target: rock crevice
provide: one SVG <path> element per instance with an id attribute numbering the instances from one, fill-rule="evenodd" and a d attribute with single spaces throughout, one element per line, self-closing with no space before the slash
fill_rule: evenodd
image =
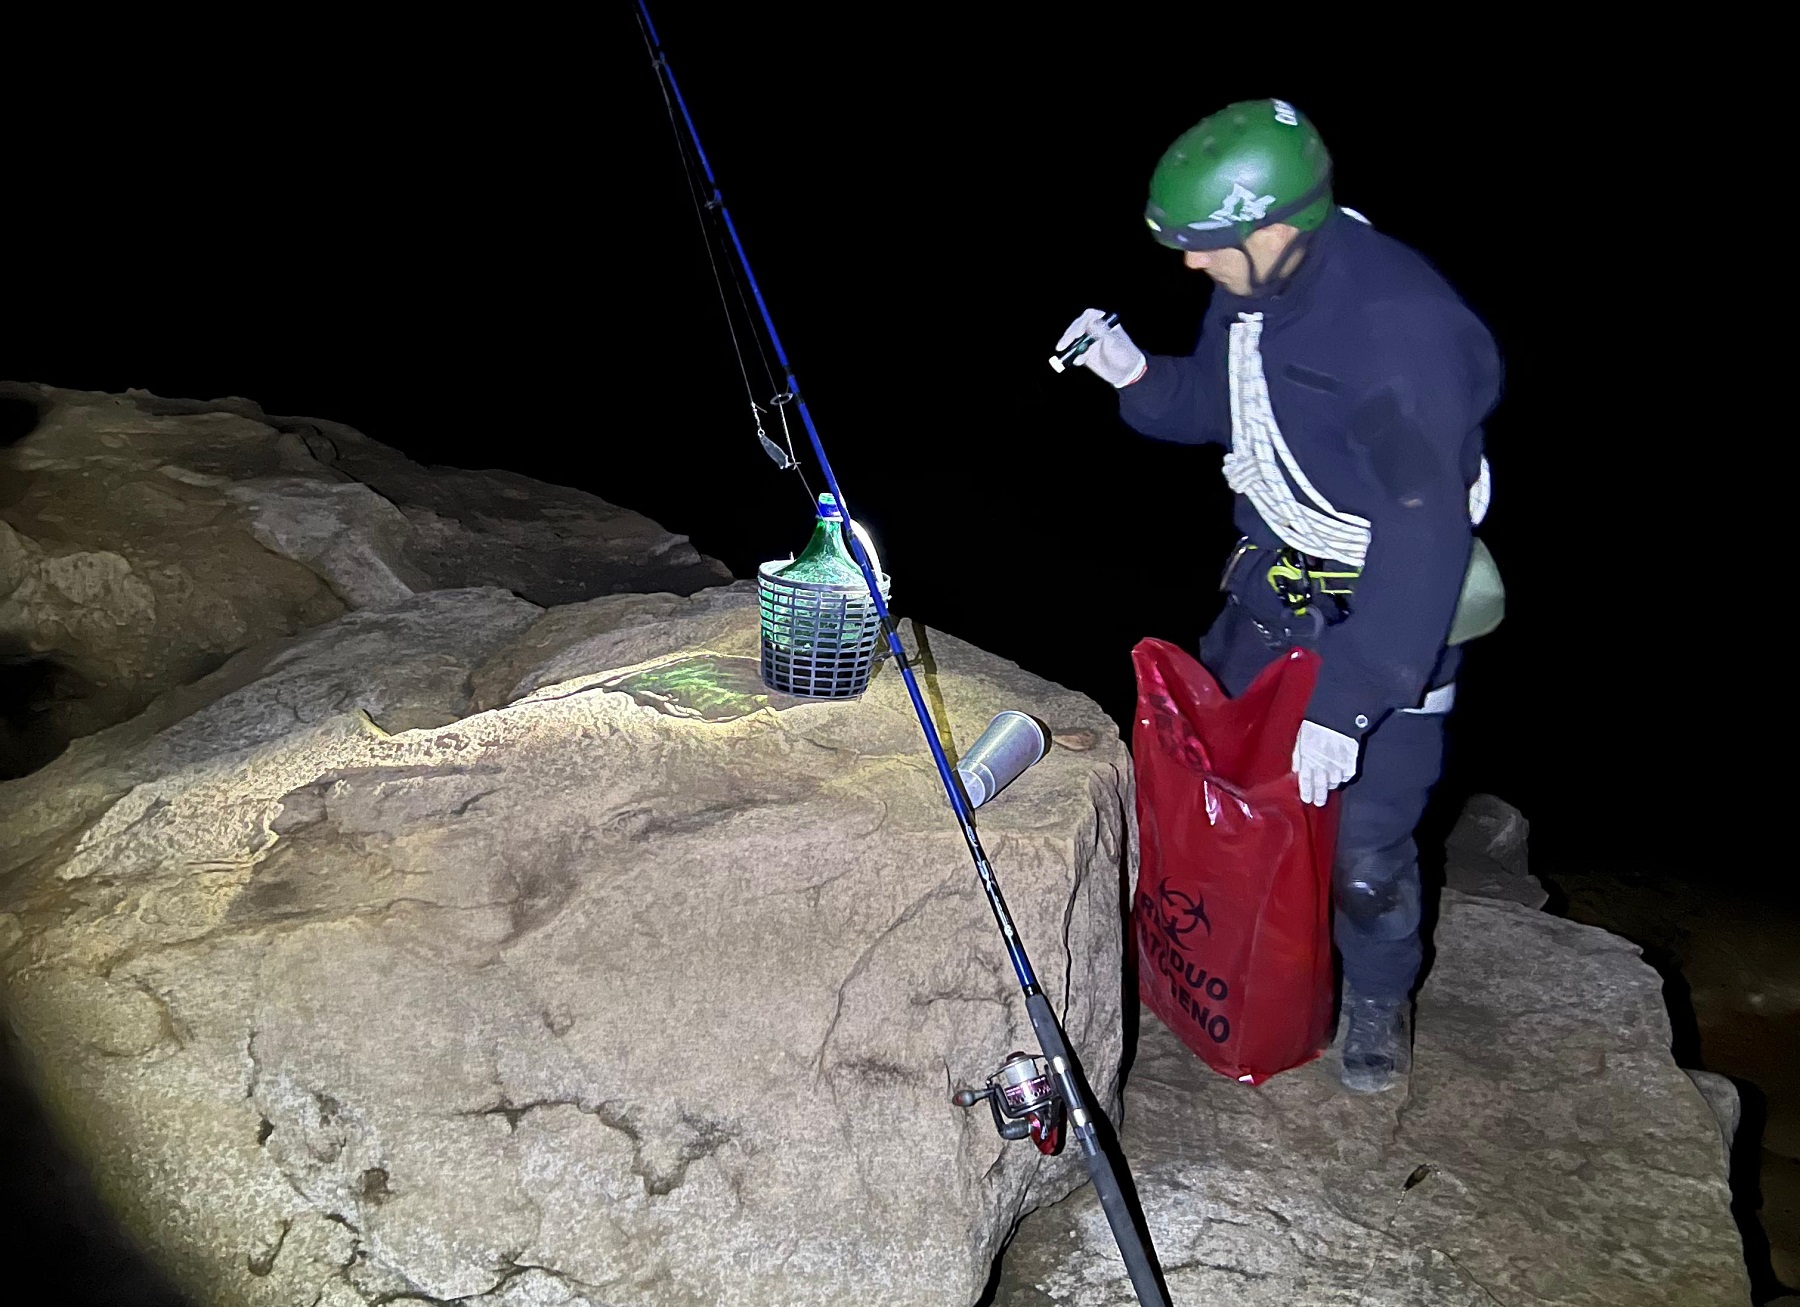
<path id="1" fill-rule="evenodd" d="M 1031 1036 L 1021 1001 L 999 984 L 1006 958 L 929 768 L 895 765 L 921 749 L 903 688 L 884 672 L 860 702 L 810 705 L 776 698 L 732 668 L 757 641 L 754 592 L 736 586 L 647 608 L 628 595 L 544 612 L 500 590 L 426 592 L 242 656 L 199 684 L 0 791 L 19 855 L 0 875 L 0 905 L 21 927 L 0 969 L 7 1008 L 84 1158 L 137 1235 L 203 1303 L 463 1301 L 514 1307 L 532 1267 L 573 1306 L 973 1301 L 1016 1212 L 1060 1197 L 1082 1179 L 1074 1158 L 1045 1164 L 971 1132 L 944 1085 L 976 1079 Z M 1095 705 L 938 633 L 938 681 L 954 736 L 971 739 L 998 709 L 1021 705 L 1093 746 L 1055 752 L 983 816 L 1016 913 L 1099 1090 L 1112 1095 L 1122 1041 L 1118 988 L 1070 984 L 1069 974 L 1118 974 L 1120 881 L 1128 874 L 1124 748 Z M 104 1057 L 90 1048 L 95 1029 L 139 1029 Z M 511 684 L 485 711 L 469 702 L 470 686 Z M 401 732 L 376 728 L 383 713 L 426 719 Z"/>

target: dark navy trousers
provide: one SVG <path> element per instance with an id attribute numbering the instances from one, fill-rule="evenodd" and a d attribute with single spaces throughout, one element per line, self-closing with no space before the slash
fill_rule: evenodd
<path id="1" fill-rule="evenodd" d="M 1364 737 L 1359 775 L 1341 790 L 1339 835 L 1333 870 L 1334 940 L 1341 960 L 1346 988 L 1363 997 L 1399 1000 L 1411 993 L 1422 960 L 1420 874 L 1414 833 L 1443 765 L 1445 715 L 1395 712 Z M 1233 698 L 1244 691 L 1257 674 L 1288 647 L 1312 645 L 1310 630 L 1260 626 L 1234 596 L 1201 641 L 1200 660 Z"/>

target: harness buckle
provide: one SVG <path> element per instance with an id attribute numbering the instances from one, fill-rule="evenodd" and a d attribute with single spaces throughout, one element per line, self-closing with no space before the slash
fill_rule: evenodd
<path id="1" fill-rule="evenodd" d="M 1267 570 L 1266 578 L 1279 597 L 1296 616 L 1305 616 L 1316 597 L 1308 571 L 1289 558 L 1284 550 Z"/>
<path id="2" fill-rule="evenodd" d="M 1316 606 L 1326 625 L 1335 625 L 1349 616 L 1351 611 L 1349 599 L 1360 571 L 1324 571 L 1324 561 L 1285 547 L 1276 554 L 1265 575 L 1272 589 L 1295 616 L 1307 616 Z"/>

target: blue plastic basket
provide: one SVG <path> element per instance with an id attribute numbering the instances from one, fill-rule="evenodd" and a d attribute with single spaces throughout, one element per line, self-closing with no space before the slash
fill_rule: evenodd
<path id="1" fill-rule="evenodd" d="M 770 689 L 797 697 L 816 699 L 844 699 L 861 695 L 868 684 L 879 649 L 884 648 L 879 614 L 865 584 L 820 583 L 785 579 L 776 574 L 792 560 L 765 562 L 759 569 L 758 583 L 761 620 L 761 678 Z M 884 602 L 889 594 L 890 577 L 879 577 Z"/>

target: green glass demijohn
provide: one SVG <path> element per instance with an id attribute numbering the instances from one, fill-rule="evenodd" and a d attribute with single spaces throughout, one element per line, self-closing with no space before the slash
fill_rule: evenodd
<path id="1" fill-rule="evenodd" d="M 851 553 L 844 529 L 852 531 L 876 575 L 883 599 L 889 590 L 872 542 L 858 524 L 850 523 L 832 494 L 820 494 L 817 503 L 818 518 L 811 539 L 798 557 L 784 562 L 770 561 L 759 568 L 758 589 L 761 624 L 761 677 L 772 690 L 803 698 L 844 699 L 861 695 L 872 675 L 881 628 L 878 603 L 869 592 L 867 579 Z"/>
<path id="2" fill-rule="evenodd" d="M 849 551 L 843 536 L 844 518 L 842 511 L 830 493 L 818 495 L 818 520 L 807 546 L 793 561 L 780 569 L 777 575 L 786 580 L 822 584 L 863 586 L 865 582 L 862 571 Z"/>

